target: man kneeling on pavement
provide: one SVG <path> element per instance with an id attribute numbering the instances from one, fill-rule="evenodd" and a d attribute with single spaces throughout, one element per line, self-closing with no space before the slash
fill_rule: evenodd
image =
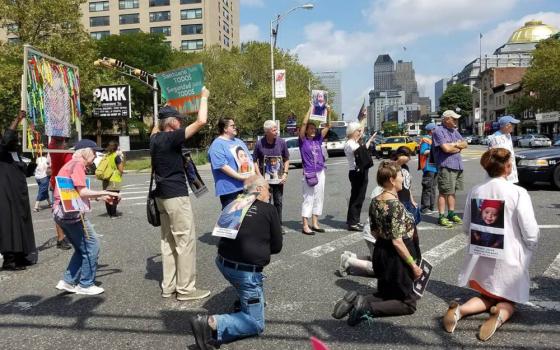
<path id="1" fill-rule="evenodd" d="M 217 268 L 236 290 L 240 303 L 241 310 L 235 313 L 218 315 L 204 315 L 200 314 L 191 320 L 191 325 L 197 346 L 201 349 L 214 349 L 213 343 L 229 342 L 239 338 L 261 334 L 264 330 L 264 318 L 263 267 L 270 263 L 270 255 L 279 253 L 282 248 L 282 239 L 281 226 L 277 211 L 273 205 L 269 204 L 270 193 L 268 183 L 262 176 L 254 175 L 247 179 L 244 184 L 244 193 L 258 193 L 256 200 L 248 210 L 240 226 L 236 239 L 220 238 L 218 253 L 216 260 Z"/>

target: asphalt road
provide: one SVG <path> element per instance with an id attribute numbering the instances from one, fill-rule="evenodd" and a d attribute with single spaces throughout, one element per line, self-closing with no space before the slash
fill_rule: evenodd
<path id="1" fill-rule="evenodd" d="M 458 348 L 557 349 L 560 342 L 560 242 L 558 235 L 560 224 L 560 192 L 548 185 L 536 185 L 529 189 L 541 229 L 540 243 L 530 270 L 532 278 L 531 304 L 519 305 L 513 318 L 501 328 L 489 342 L 483 343 L 476 339 L 477 329 L 487 316 L 481 315 L 462 320 L 454 334 L 446 334 L 439 323 L 449 301 L 474 295 L 472 291 L 456 286 L 457 274 L 463 258 L 466 241 L 459 228 L 443 229 L 434 225 L 436 217 L 426 215 L 420 226 L 421 247 L 424 255 L 435 267 L 427 290 L 414 315 L 380 319 L 351 328 L 330 316 L 334 302 L 348 290 L 374 291 L 376 279 L 356 276 L 340 278 L 335 274 L 341 252 L 347 249 L 365 255 L 367 249 L 360 235 L 344 230 L 349 188 L 345 157 L 332 157 L 328 163 L 325 208 L 321 222 L 328 232 L 311 237 L 300 234 L 301 182 L 300 170 L 292 168 L 284 196 L 284 223 L 288 231 L 284 238 L 284 249 L 265 270 L 266 316 L 266 330 L 262 336 L 222 345 L 221 349 L 310 349 L 309 336 L 317 336 L 334 349 L 399 349 Z M 146 222 L 145 205 L 149 174 L 126 174 L 124 181 L 124 199 L 119 208 L 125 214 L 119 219 L 109 220 L 101 204 L 94 203 L 94 211 L 89 216 L 101 238 L 101 249 L 97 281 L 107 292 L 98 296 L 83 296 L 61 293 L 54 288 L 68 262 L 71 252 L 54 248 L 54 229 L 49 209 L 34 214 L 35 235 L 40 251 L 40 263 L 25 271 L 17 272 L 0 271 L 0 349 L 195 349 L 187 319 L 203 307 L 211 313 L 229 312 L 235 297 L 234 291 L 223 278 L 214 264 L 217 240 L 210 234 L 219 212 L 219 200 L 210 193 L 192 201 L 198 235 L 197 286 L 213 291 L 208 299 L 195 302 L 181 302 L 160 297 L 161 262 L 158 230 Z M 478 162 L 484 146 L 473 146 L 465 152 L 467 189 L 485 176 Z M 413 195 L 419 200 L 421 176 L 413 159 L 410 165 L 414 179 Z M 211 175 L 207 166 L 200 169 L 205 182 L 212 187 Z M 458 211 L 462 213 L 466 192 L 458 194 Z M 374 186 L 375 167 L 370 173 L 369 193 Z M 34 199 L 36 187 L 30 179 L 30 197 Z M 364 221 L 369 200 L 365 200 L 362 216 Z"/>

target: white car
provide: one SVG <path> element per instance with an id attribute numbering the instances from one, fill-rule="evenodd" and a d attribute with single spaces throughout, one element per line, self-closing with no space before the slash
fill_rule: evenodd
<path id="1" fill-rule="evenodd" d="M 551 140 L 547 137 L 543 135 L 535 134 L 527 134 L 529 135 L 524 135 L 520 140 L 519 138 L 518 143 L 519 147 L 550 147 L 552 144 Z"/>
<path id="2" fill-rule="evenodd" d="M 286 141 L 286 142 L 289 153 L 289 158 L 290 164 L 301 168 L 302 164 L 301 156 L 299 148 L 298 137 L 287 137 L 283 139 Z M 329 157 L 325 143 L 321 145 L 323 155 L 326 161 Z"/>

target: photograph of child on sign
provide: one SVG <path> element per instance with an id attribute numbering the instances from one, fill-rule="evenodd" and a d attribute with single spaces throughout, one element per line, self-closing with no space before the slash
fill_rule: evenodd
<path id="1" fill-rule="evenodd" d="M 231 152 L 237 164 L 239 174 L 249 174 L 253 173 L 253 162 L 252 158 L 248 152 L 242 147 L 237 145 L 231 148 L 230 149 L 230 153 Z"/>
<path id="2" fill-rule="evenodd" d="M 504 201 L 496 199 L 471 199 L 471 213 L 470 236 L 470 246 L 469 253 L 471 254 L 494 259 L 503 259 L 504 239 Z"/>
<path id="3" fill-rule="evenodd" d="M 312 90 L 312 96 L 313 110 L 310 119 L 322 122 L 326 122 L 328 110 L 327 108 L 328 96 L 328 92 L 321 90 Z"/>
<path id="4" fill-rule="evenodd" d="M 256 199 L 256 194 L 244 194 L 238 196 L 236 199 L 225 207 L 220 215 L 212 233 L 213 236 L 223 237 L 231 239 L 235 239 L 245 216 L 252 204 Z"/>
<path id="5" fill-rule="evenodd" d="M 278 156 L 264 156 L 264 170 L 263 172 L 265 180 L 267 180 L 269 184 L 279 184 L 281 180 L 283 172 L 283 166 L 282 157 Z"/>

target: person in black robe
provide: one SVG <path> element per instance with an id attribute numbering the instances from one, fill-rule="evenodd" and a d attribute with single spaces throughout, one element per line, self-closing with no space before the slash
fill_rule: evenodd
<path id="1" fill-rule="evenodd" d="M 23 162 L 18 150 L 18 139 L 16 130 L 18 125 L 26 116 L 26 111 L 20 111 L 18 116 L 5 131 L 0 143 L 0 214 L 0 253 L 3 257 L 2 270 L 23 270 L 27 266 L 36 262 L 37 254 L 26 178 L 32 175 L 34 169 Z"/>

